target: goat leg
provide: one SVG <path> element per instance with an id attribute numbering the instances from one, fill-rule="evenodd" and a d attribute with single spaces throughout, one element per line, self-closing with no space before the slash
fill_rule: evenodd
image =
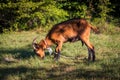
<path id="1" fill-rule="evenodd" d="M 95 53 L 94 49 L 92 49 L 88 48 L 88 61 L 92 60 L 94 63 L 95 59 Z"/>
<path id="2" fill-rule="evenodd" d="M 54 57 L 55 61 L 58 61 L 60 58 L 60 52 L 56 53 L 58 52 L 55 52 Z"/>
<path id="3" fill-rule="evenodd" d="M 94 49 L 91 49 L 91 54 L 92 60 L 94 63 L 95 59 L 95 53 Z"/>
<path id="4" fill-rule="evenodd" d="M 92 60 L 91 59 L 91 51 L 89 47 L 88 49 L 88 61 Z"/>

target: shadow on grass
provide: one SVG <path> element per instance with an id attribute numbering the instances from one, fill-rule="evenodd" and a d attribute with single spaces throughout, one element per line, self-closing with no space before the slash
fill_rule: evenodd
<path id="1" fill-rule="evenodd" d="M 112 67 L 110 71 L 108 70 L 103 70 L 105 69 L 101 70 L 92 70 L 78 69 L 65 73 L 58 75 L 52 74 L 46 79 L 57 80 L 65 80 L 63 79 L 72 80 L 77 80 L 81 79 L 86 80 L 120 80 L 120 77 L 118 73 L 116 74 L 114 70 L 112 70 Z M 104 66 L 106 68 L 109 66 Z"/>
<path id="2" fill-rule="evenodd" d="M 36 69 L 30 68 L 23 66 L 18 66 L 20 67 L 12 68 L 0 68 L 0 79 L 5 80 L 9 80 L 9 76 L 13 76 L 13 75 L 21 78 L 18 79 L 22 80 L 20 79 L 24 80 L 22 79 L 27 80 L 30 78 L 31 80 L 34 75 L 35 79 L 36 77 L 34 73 L 38 70 Z M 41 68 L 41 70 L 46 70 L 42 68 Z M 39 70 L 40 70 L 40 69 L 39 68 Z M 27 73 L 28 73 L 28 74 L 27 75 Z M 28 76 L 29 76 L 29 77 L 28 78 Z"/>
<path id="3" fill-rule="evenodd" d="M 101 64 L 102 68 L 101 70 L 97 70 L 83 69 L 84 68 L 79 69 L 73 68 L 75 67 L 67 64 L 61 63 L 60 62 L 59 66 L 55 67 L 51 67 L 51 69 L 47 69 L 43 67 L 39 68 L 28 68 L 30 67 L 21 66 L 14 68 L 0 68 L 0 79 L 5 80 L 7 80 L 7 76 L 13 75 L 17 75 L 18 76 L 20 80 L 29 80 L 27 79 L 31 80 L 32 78 L 32 80 L 36 79 L 43 80 L 77 80 L 81 79 L 90 80 L 119 80 L 120 78 L 120 71 L 118 71 L 120 67 L 119 68 L 119 64 L 115 63 L 117 64 L 103 64 L 103 63 Z M 117 59 L 113 59 L 115 60 L 119 60 L 118 57 Z"/>
<path id="4" fill-rule="evenodd" d="M 15 57 L 15 58 L 19 58 L 26 59 L 31 57 L 32 56 L 36 55 L 33 50 L 31 45 L 27 45 L 27 46 L 22 47 L 24 48 L 20 48 L 6 49 L 0 49 L 0 53 L 2 53 L 0 55 L 3 55 L 8 54 L 9 56 L 9 54 Z"/>
<path id="5" fill-rule="evenodd" d="M 50 74 L 49 75 L 47 78 L 47 79 L 56 80 L 65 80 L 63 79 L 67 80 L 65 79 L 70 80 L 80 80 L 78 79 L 82 80 L 80 79 L 87 80 L 120 80 L 120 61 L 119 63 L 120 58 L 116 58 L 114 59 L 113 60 L 114 63 L 108 63 L 110 64 L 102 63 L 100 64 L 102 69 L 97 70 L 87 69 L 82 68 L 80 69 L 76 69 L 68 70 L 66 71 L 67 68 L 70 68 L 70 66 L 64 66 L 60 67 L 62 66 L 57 67 L 59 71 L 60 68 L 61 72 L 61 73 L 57 75 L 58 74 L 54 74 L 57 73 L 56 68 L 55 70 L 51 69 L 52 70 L 48 72 L 54 72 Z M 85 63 L 87 67 L 88 64 Z M 93 63 L 89 64 L 90 65 Z"/>

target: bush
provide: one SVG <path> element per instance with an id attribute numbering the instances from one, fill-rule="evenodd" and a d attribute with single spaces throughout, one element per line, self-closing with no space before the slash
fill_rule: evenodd
<path id="1" fill-rule="evenodd" d="M 113 24 L 117 24 L 115 23 L 113 23 L 115 21 L 111 20 L 114 17 L 111 15 L 116 15 L 112 13 L 114 12 L 113 11 L 114 7 L 117 2 L 109 0 L 72 0 L 66 1 L 68 0 L 1 0 L 0 3 L 0 32 L 11 30 L 15 31 L 24 30 L 29 30 L 37 27 L 41 27 L 47 29 L 51 27 L 53 25 L 62 21 L 67 20 L 65 19 L 78 18 L 86 18 L 90 21 L 97 25 L 103 32 L 107 30 L 108 33 L 110 29 L 111 30 L 112 30 L 113 26 Z M 107 25 L 111 24 L 110 22 L 112 22 L 112 26 L 112 28 L 110 27 L 106 27 L 106 23 Z M 114 4 L 109 3 L 111 2 L 114 2 Z M 118 22 L 119 22 L 119 20 L 117 23 L 119 26 Z"/>
<path id="2" fill-rule="evenodd" d="M 46 1 L 39 1 L 37 2 L 36 0 L 30 1 L 24 0 L 18 1 L 20 0 L 16 1 L 12 1 L 8 0 L 8 2 L 6 2 L 2 1 L 0 4 L 0 10 L 1 14 L 0 12 L 1 17 L 0 20 L 2 19 L 7 21 L 7 24 L 8 22 L 10 26 L 7 29 L 18 30 L 27 30 L 32 29 L 38 26 L 43 26 L 43 27 L 47 25 L 56 23 L 66 19 L 66 16 L 68 16 L 67 12 L 63 10 L 58 8 L 57 6 L 56 8 L 56 2 L 54 1 L 44 0 Z M 3 26 L 2 24 L 1 26 Z"/>

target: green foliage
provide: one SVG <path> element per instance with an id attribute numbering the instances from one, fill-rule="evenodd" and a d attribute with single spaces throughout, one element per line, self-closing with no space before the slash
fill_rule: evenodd
<path id="1" fill-rule="evenodd" d="M 0 3 L 0 32 L 11 30 L 16 31 L 23 30 L 27 30 L 32 29 L 38 27 L 44 27 L 47 29 L 51 27 L 53 25 L 62 21 L 67 20 L 65 19 L 78 18 L 85 18 L 89 20 L 97 25 L 97 24 L 104 25 L 107 23 L 105 22 L 110 23 L 112 20 L 111 16 L 116 14 L 113 14 L 114 8 L 117 9 L 115 3 L 116 5 L 118 1 L 104 0 L 68 0 L 70 1 L 66 0 L 1 0 Z M 102 26 L 99 26 L 101 29 L 105 27 Z M 113 2 L 114 4 L 110 3 Z M 116 12 L 118 13 L 117 10 Z"/>
<path id="2" fill-rule="evenodd" d="M 20 0 L 15 2 L 9 1 L 6 3 L 4 2 L 0 3 L 0 10 L 1 14 L 0 12 L 1 17 L 0 20 L 2 19 L 3 20 L 8 20 L 6 21 L 11 23 L 9 24 L 13 30 L 17 30 L 21 29 L 24 30 L 31 29 L 38 26 L 45 26 L 51 24 L 56 23 L 65 19 L 66 19 L 65 16 L 68 16 L 67 12 L 63 10 L 56 7 L 56 2 L 54 1 L 46 1 L 48 0 L 42 1 L 37 1 L 39 2 L 32 0 L 34 1 L 30 0 L 32 1 L 24 0 Z"/>
<path id="3" fill-rule="evenodd" d="M 78 19 L 78 17 L 81 18 L 85 18 L 87 15 L 87 5 L 85 3 L 81 3 L 76 0 L 74 1 L 67 1 L 66 0 L 59 2 L 59 4 L 58 5 L 63 9 L 66 11 L 68 11 L 69 15 L 69 18 L 73 18 L 77 17 Z"/>

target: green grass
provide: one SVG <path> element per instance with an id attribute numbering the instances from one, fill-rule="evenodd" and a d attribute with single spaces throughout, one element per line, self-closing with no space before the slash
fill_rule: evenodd
<path id="1" fill-rule="evenodd" d="M 93 62 L 89 62 L 86 60 L 87 56 L 87 50 L 85 44 L 82 48 L 82 46 L 81 42 L 69 43 L 69 42 L 64 44 L 63 46 L 60 60 L 57 62 L 54 61 L 53 56 L 54 55 L 46 55 L 45 59 L 43 60 L 42 60 L 37 56 L 34 54 L 31 43 L 34 37 L 38 36 L 37 42 L 38 41 L 39 43 L 39 40 L 44 38 L 46 34 L 46 32 L 33 31 L 29 31 L 27 32 L 17 32 L 2 34 L 0 34 L 0 80 L 47 80 L 119 80 L 120 78 L 120 34 L 108 35 L 101 34 L 97 35 L 92 33 L 90 39 L 91 43 L 93 43 L 95 47 L 96 53 L 96 60 L 93 64 Z M 15 59 L 15 62 L 8 62 L 5 60 L 6 58 L 11 59 L 9 58 Z M 54 49 L 55 46 L 51 47 Z"/>

